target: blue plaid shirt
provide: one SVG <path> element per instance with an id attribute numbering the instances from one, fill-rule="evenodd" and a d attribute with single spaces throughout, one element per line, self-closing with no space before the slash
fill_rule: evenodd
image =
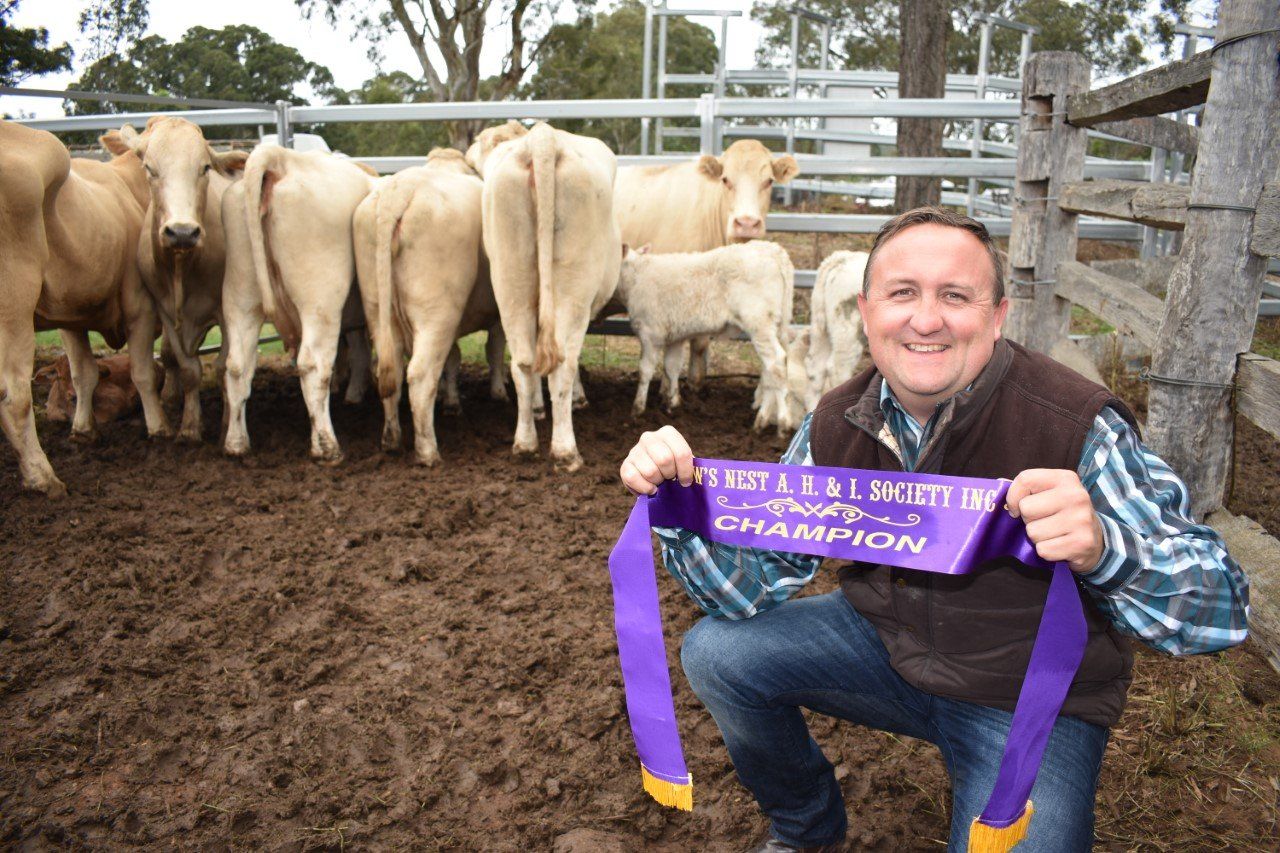
<path id="1" fill-rule="evenodd" d="M 1104 549 L 1096 568 L 1077 577 L 1096 603 L 1120 631 L 1170 655 L 1218 651 L 1241 642 L 1247 637 L 1248 581 L 1214 529 L 1190 521 L 1187 488 L 1166 463 L 1145 447 L 1125 420 L 1110 408 L 1102 409 L 1086 438 L 1077 471 L 1092 500 L 1103 529 Z M 708 615 L 742 620 L 789 599 L 815 576 L 821 557 L 724 545 L 679 528 L 656 528 L 666 568 Z M 881 406 L 906 471 L 913 470 L 933 428 L 934 418 L 923 426 L 901 407 L 882 382 Z M 808 414 L 781 460 L 784 464 L 813 465 Z"/>

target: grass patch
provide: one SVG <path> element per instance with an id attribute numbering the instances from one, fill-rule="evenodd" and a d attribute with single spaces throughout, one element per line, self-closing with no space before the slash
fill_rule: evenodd
<path id="1" fill-rule="evenodd" d="M 36 332 L 36 350 L 63 349 L 60 333 L 56 330 Z M 91 350 L 96 354 L 101 355 L 112 351 L 100 334 L 90 331 L 89 336 Z M 220 346 L 222 342 L 222 334 L 220 326 L 214 326 L 207 334 L 202 344 L 203 347 Z M 258 350 L 261 353 L 284 352 L 283 342 L 275 341 L 270 343 L 260 344 Z M 276 336 L 277 332 L 274 326 L 268 323 L 264 325 L 260 333 L 260 338 Z M 153 352 L 159 354 L 161 342 L 158 337 L 153 346 Z"/>

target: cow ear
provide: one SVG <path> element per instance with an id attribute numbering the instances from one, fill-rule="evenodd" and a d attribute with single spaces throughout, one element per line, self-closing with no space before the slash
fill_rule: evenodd
<path id="1" fill-rule="evenodd" d="M 232 177 L 237 173 L 243 171 L 248 157 L 248 152 L 240 150 L 234 150 L 225 152 L 211 152 L 212 159 L 215 169 L 221 174 L 227 177 Z"/>
<path id="2" fill-rule="evenodd" d="M 146 141 L 143 136 L 138 133 L 130 123 L 122 126 L 119 132 L 119 136 L 126 146 L 132 150 L 140 157 L 144 156 L 146 145 Z"/>
<path id="3" fill-rule="evenodd" d="M 637 253 L 642 255 L 650 253 L 651 249 L 651 244 L 646 243 L 637 249 Z"/>
<path id="4" fill-rule="evenodd" d="M 717 180 L 723 175 L 723 163 L 717 158 L 710 155 L 703 155 L 698 162 L 698 171 L 707 177 L 712 180 Z"/>
<path id="5" fill-rule="evenodd" d="M 528 134 L 528 128 L 516 119 L 509 119 L 506 125 L 506 129 L 511 135 L 505 139 L 513 139 Z"/>
<path id="6" fill-rule="evenodd" d="M 800 172 L 797 162 L 791 155 L 783 155 L 774 159 L 772 163 L 772 170 L 775 182 L 781 184 L 787 183 L 799 174 Z"/>
<path id="7" fill-rule="evenodd" d="M 115 130 L 111 130 L 106 133 L 98 137 L 98 141 L 107 152 L 113 155 L 119 156 L 129 153 L 132 149 L 124 142 L 119 131 Z"/>

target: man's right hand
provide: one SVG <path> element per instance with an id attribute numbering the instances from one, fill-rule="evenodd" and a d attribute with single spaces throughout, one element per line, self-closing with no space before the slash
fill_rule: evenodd
<path id="1" fill-rule="evenodd" d="M 678 479 L 681 485 L 687 486 L 692 483 L 694 466 L 692 451 L 683 437 L 674 427 L 667 425 L 654 432 L 644 432 L 620 466 L 620 476 L 623 484 L 635 494 L 653 495 L 664 480 Z"/>

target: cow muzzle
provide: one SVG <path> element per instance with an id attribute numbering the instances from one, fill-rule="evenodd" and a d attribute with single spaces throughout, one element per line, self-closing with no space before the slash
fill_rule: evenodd
<path id="1" fill-rule="evenodd" d="M 765 235 L 764 221 L 760 218 L 753 216 L 739 216 L 732 221 L 732 237 L 737 240 L 747 240 L 759 238 Z"/>
<path id="2" fill-rule="evenodd" d="M 161 241 L 167 248 L 176 249 L 194 249 L 199 245 L 202 235 L 202 230 L 199 225 L 187 223 L 168 223 L 161 230 Z"/>

